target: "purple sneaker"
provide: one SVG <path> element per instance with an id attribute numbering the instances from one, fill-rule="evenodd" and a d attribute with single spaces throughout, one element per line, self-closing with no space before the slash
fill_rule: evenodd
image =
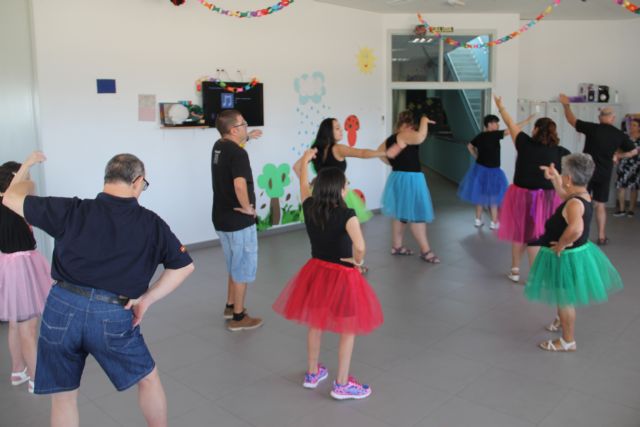
<path id="1" fill-rule="evenodd" d="M 303 387 L 311 389 L 315 389 L 321 381 L 325 380 L 328 376 L 328 370 L 322 364 L 318 364 L 318 371 L 315 375 L 306 371 L 304 380 Z"/>
<path id="2" fill-rule="evenodd" d="M 334 381 L 333 385 L 333 389 L 330 394 L 334 398 L 338 400 L 355 399 L 363 399 L 367 397 L 371 394 L 371 389 L 368 385 L 364 384 L 360 384 L 354 377 L 350 376 L 346 385 L 340 385 Z"/>

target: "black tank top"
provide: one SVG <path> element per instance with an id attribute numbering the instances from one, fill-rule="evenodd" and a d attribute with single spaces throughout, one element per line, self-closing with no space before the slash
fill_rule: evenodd
<path id="1" fill-rule="evenodd" d="M 323 160 L 324 154 L 319 152 L 313 160 L 314 168 L 318 174 L 322 168 L 334 167 L 340 169 L 343 173 L 346 171 L 347 165 L 346 159 L 341 161 L 337 160 L 333 154 L 333 150 L 334 144 L 327 149 L 327 154 L 326 159 Z"/>
<path id="2" fill-rule="evenodd" d="M 581 246 L 588 242 L 590 231 L 590 226 L 593 213 L 593 207 L 592 203 L 578 196 L 572 196 L 559 206 L 553 215 L 545 222 L 545 234 L 537 241 L 535 245 L 550 247 L 550 243 L 558 241 L 568 225 L 562 214 L 564 208 L 569 201 L 574 198 L 579 200 L 583 203 L 584 207 L 583 219 L 584 225 L 583 231 L 580 237 L 569 247 L 566 249 L 573 249 Z"/>
<path id="3" fill-rule="evenodd" d="M 23 218 L 12 211 L 8 208 L 2 205 L 2 197 L 0 197 L 0 252 L 5 253 L 10 253 L 34 250 L 37 246 L 32 232 L 29 226 Z"/>
<path id="4" fill-rule="evenodd" d="M 422 172 L 419 156 L 419 145 L 408 145 L 394 158 L 389 160 L 393 171 L 414 172 Z M 397 134 L 393 134 L 386 140 L 385 144 L 387 149 L 397 143 Z"/>

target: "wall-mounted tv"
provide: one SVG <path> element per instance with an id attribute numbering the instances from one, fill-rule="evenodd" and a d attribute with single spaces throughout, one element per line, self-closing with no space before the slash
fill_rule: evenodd
<path id="1" fill-rule="evenodd" d="M 259 83 L 249 89 L 242 92 L 230 92 L 214 82 L 204 81 L 202 85 L 203 106 L 205 123 L 209 126 L 214 127 L 217 114 L 224 110 L 234 109 L 239 111 L 247 122 L 249 126 L 264 126 L 263 97 L 263 84 Z M 249 83 L 236 82 L 232 83 L 227 83 L 227 86 L 238 87 L 244 87 Z"/>

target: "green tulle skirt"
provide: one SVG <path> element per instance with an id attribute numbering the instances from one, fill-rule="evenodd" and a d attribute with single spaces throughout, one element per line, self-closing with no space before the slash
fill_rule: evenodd
<path id="1" fill-rule="evenodd" d="M 365 204 L 357 193 L 352 190 L 348 190 L 347 194 L 345 198 L 345 202 L 348 207 L 354 210 L 358 219 L 360 223 L 364 223 L 368 221 L 373 217 L 373 213 L 367 209 Z"/>
<path id="2" fill-rule="evenodd" d="M 623 288 L 621 277 L 604 253 L 590 241 L 577 248 L 564 250 L 559 258 L 550 248 L 542 247 L 534 260 L 524 292 L 526 299 L 556 306 L 585 306 L 608 301 L 608 295 Z"/>

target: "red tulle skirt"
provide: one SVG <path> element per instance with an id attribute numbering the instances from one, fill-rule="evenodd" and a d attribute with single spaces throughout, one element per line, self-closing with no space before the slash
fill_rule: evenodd
<path id="1" fill-rule="evenodd" d="M 538 189 L 534 190 L 522 188 L 512 184 L 508 188 L 503 201 L 499 217 L 500 227 L 497 233 L 498 239 L 519 243 L 527 243 L 535 240 L 544 234 L 545 222 L 555 211 L 562 202 L 553 189 Z"/>
<path id="2" fill-rule="evenodd" d="M 312 328 L 339 333 L 354 334 L 367 334 L 383 324 L 383 315 L 380 303 L 372 288 L 357 269 L 317 259 L 312 257 L 301 269 L 286 286 L 272 306 L 275 311 L 287 319 L 304 324 Z"/>

